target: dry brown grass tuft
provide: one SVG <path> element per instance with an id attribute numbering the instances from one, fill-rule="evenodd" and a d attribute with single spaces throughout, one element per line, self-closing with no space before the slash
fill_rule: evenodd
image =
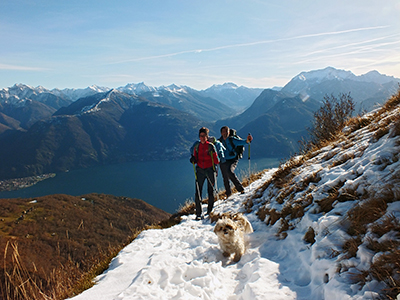
<path id="1" fill-rule="evenodd" d="M 378 236 L 379 237 L 381 237 L 385 234 L 391 231 L 395 231 L 400 233 L 400 221 L 392 214 L 390 214 L 383 219 L 382 222 L 372 224 L 370 227 L 371 232 Z"/>
<path id="2" fill-rule="evenodd" d="M 394 117 L 392 123 L 393 121 L 393 125 L 391 129 L 390 136 L 392 138 L 400 135 L 400 115 L 398 115 Z"/>
<path id="3" fill-rule="evenodd" d="M 354 238 L 351 238 L 344 243 L 343 248 L 344 252 L 346 253 L 345 258 L 357 257 L 356 256 L 356 254 L 358 250 L 358 248 L 361 244 L 362 242 L 360 237 L 358 236 Z"/>
<path id="4" fill-rule="evenodd" d="M 373 262 L 370 268 L 369 273 L 374 278 L 381 282 L 384 282 L 387 286 L 387 288 L 383 290 L 387 299 L 395 299 L 400 292 L 400 251 L 398 248 L 394 248 L 391 252 L 385 252 L 377 259 Z"/>
<path id="5" fill-rule="evenodd" d="M 375 142 L 379 141 L 382 137 L 389 133 L 390 128 L 388 127 L 381 127 L 377 130 L 376 130 L 373 136 L 373 141 Z"/>
<path id="6" fill-rule="evenodd" d="M 343 164 L 350 160 L 354 159 L 355 158 L 355 154 L 351 152 L 352 153 L 346 153 L 337 158 L 336 160 L 332 162 L 332 166 L 330 167 L 335 167 Z"/>
<path id="7" fill-rule="evenodd" d="M 360 129 L 365 127 L 369 125 L 373 120 L 374 119 L 370 116 L 367 117 L 363 116 L 356 116 L 348 120 L 347 125 L 348 126 L 350 127 L 350 132 L 353 132 Z"/>
<path id="8" fill-rule="evenodd" d="M 351 223 L 347 231 L 350 236 L 356 236 L 365 234 L 367 229 L 367 225 L 375 221 L 381 217 L 386 211 L 387 207 L 387 203 L 384 199 L 378 198 L 371 198 L 373 199 L 366 200 L 362 202 L 358 205 L 351 209 L 347 214 L 347 220 Z"/>
<path id="9" fill-rule="evenodd" d="M 305 157 L 302 156 L 298 157 L 292 157 L 283 164 L 280 165 L 278 169 L 274 174 L 272 178 L 272 180 L 275 186 L 279 188 L 283 188 L 285 185 L 289 183 L 291 178 L 294 176 L 293 171 L 296 168 L 300 167 L 304 162 L 304 158 Z"/>
<path id="10" fill-rule="evenodd" d="M 266 170 L 264 170 L 256 173 L 252 173 L 249 177 L 245 177 L 242 179 L 242 183 L 243 187 L 247 187 L 248 186 L 252 183 L 262 178 L 262 177 Z"/>
<path id="11" fill-rule="evenodd" d="M 397 93 L 390 98 L 385 103 L 382 107 L 381 110 L 385 111 L 389 111 L 400 104 L 400 86 Z"/>

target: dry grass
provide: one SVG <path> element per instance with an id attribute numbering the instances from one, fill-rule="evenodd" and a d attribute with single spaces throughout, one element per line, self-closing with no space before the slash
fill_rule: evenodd
<path id="1" fill-rule="evenodd" d="M 372 224 L 370 227 L 371 232 L 374 234 L 375 238 L 367 237 L 367 248 L 376 253 L 382 253 L 375 259 L 374 259 L 369 269 L 360 271 L 357 277 L 359 283 L 364 284 L 373 278 L 386 284 L 387 288 L 383 290 L 384 294 L 383 299 L 396 299 L 396 295 L 400 293 L 400 252 L 399 248 L 400 244 L 399 240 L 400 236 L 400 221 L 393 215 L 389 215 L 382 220 L 381 222 Z M 396 239 L 387 238 L 380 241 L 378 239 L 388 233 L 396 235 Z"/>
<path id="2" fill-rule="evenodd" d="M 358 236 L 366 234 L 368 224 L 372 223 L 378 219 L 383 216 L 386 211 L 387 207 L 387 203 L 385 199 L 377 198 L 373 198 L 364 201 L 350 210 L 347 214 L 347 220 L 349 221 L 350 225 L 347 231 L 348 234 L 352 236 Z"/>
<path id="3" fill-rule="evenodd" d="M 360 129 L 370 125 L 373 120 L 374 119 L 370 116 L 364 117 L 366 116 L 356 116 L 347 121 L 349 122 L 345 125 L 349 126 L 350 130 L 350 132 L 353 132 Z"/>
<path id="4" fill-rule="evenodd" d="M 348 258 L 355 257 L 358 250 L 358 248 L 361 244 L 362 242 L 360 237 L 358 235 L 357 237 L 348 239 L 343 245 L 343 249 L 346 254 L 344 257 L 344 258 Z"/>
<path id="5" fill-rule="evenodd" d="M 281 164 L 278 169 L 274 174 L 272 178 L 272 182 L 273 181 L 275 186 L 279 188 L 283 187 L 290 182 L 294 175 L 294 169 L 298 168 L 299 167 L 303 164 L 305 160 L 304 156 L 296 156 L 298 157 L 293 156 L 284 163 Z"/>
<path id="6" fill-rule="evenodd" d="M 398 92 L 386 101 L 384 105 L 382 106 L 381 111 L 382 111 L 386 112 L 391 110 L 395 107 L 399 105 L 400 105 L 400 85 L 398 91 Z"/>
<path id="7" fill-rule="evenodd" d="M 385 252 L 376 260 L 372 264 L 368 273 L 374 278 L 381 282 L 383 282 L 386 284 L 387 288 L 383 290 L 386 299 L 395 299 L 400 292 L 400 250 L 395 248 L 390 252 Z"/>

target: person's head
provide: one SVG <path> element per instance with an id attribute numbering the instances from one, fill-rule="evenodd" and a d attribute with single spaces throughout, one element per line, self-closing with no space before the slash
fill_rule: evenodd
<path id="1" fill-rule="evenodd" d="M 221 126 L 220 133 L 221 131 L 221 135 L 225 140 L 229 135 L 229 127 L 227 126 L 223 126 L 222 128 Z"/>
<path id="2" fill-rule="evenodd" d="M 203 128 L 200 128 L 199 133 L 200 142 L 203 143 L 207 140 L 209 132 L 209 129 L 205 127 L 201 127 Z"/>

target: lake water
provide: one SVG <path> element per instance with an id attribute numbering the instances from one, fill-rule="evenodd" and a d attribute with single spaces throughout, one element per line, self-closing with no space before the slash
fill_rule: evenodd
<path id="1" fill-rule="evenodd" d="M 102 166 L 85 169 L 75 170 L 63 173 L 58 173 L 55 177 L 42 181 L 31 187 L 15 191 L 5 192 L 0 192 L 0 198 L 31 198 L 54 194 L 65 194 L 77 196 L 90 193 L 101 193 L 141 199 L 152 205 L 173 214 L 188 199 L 193 199 L 195 191 L 194 170 L 188 159 L 173 161 L 159 161 L 131 162 L 122 164 Z M 251 171 L 254 172 L 278 166 L 281 160 L 277 158 L 259 158 L 250 160 Z M 247 176 L 249 172 L 249 160 L 243 157 L 239 162 L 236 172 L 239 178 Z M 222 175 L 218 174 L 217 189 L 223 189 Z M 205 184 L 203 195 L 207 195 L 205 189 Z"/>

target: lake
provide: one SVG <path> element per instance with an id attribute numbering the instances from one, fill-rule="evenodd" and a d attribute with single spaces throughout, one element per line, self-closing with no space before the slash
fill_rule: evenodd
<path id="1" fill-rule="evenodd" d="M 194 199 L 195 185 L 193 165 L 187 159 L 174 161 L 156 161 L 134 162 L 112 165 L 94 167 L 86 169 L 74 170 L 63 173 L 58 173 L 55 177 L 42 181 L 31 187 L 15 191 L 0 192 L 0 198 L 31 198 L 54 194 L 65 194 L 77 196 L 90 193 L 101 193 L 141 199 L 152 205 L 173 214 L 188 199 Z M 251 172 L 277 167 L 282 160 L 278 158 L 258 158 L 250 160 Z M 248 176 L 249 170 L 249 164 L 248 159 L 242 158 L 239 163 L 236 172 L 239 178 Z M 223 189 L 222 175 L 218 174 L 217 189 Z M 207 195 L 205 185 L 203 195 Z"/>

